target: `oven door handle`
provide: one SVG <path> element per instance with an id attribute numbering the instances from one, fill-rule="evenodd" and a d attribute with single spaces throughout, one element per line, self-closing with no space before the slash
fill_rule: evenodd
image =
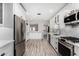
<path id="1" fill-rule="evenodd" d="M 65 46 L 70 49 L 74 48 L 72 47 L 74 46 L 66 42 L 63 42 L 59 41 L 59 43 Z"/>

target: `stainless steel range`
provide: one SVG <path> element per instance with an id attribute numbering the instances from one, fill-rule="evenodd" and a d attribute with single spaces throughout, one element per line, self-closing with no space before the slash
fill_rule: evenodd
<path id="1" fill-rule="evenodd" d="M 71 44 L 66 41 L 70 41 L 74 43 L 79 43 L 79 38 L 71 37 L 61 37 L 58 42 L 58 50 L 60 55 L 65 56 L 74 56 L 74 45 Z"/>
<path id="2" fill-rule="evenodd" d="M 79 43 L 79 38 L 73 37 L 60 37 L 66 40 L 70 41 L 74 43 Z"/>

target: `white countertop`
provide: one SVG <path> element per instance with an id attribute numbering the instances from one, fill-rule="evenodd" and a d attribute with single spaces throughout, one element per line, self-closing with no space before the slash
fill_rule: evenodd
<path id="1" fill-rule="evenodd" d="M 0 48 L 1 48 L 10 43 L 14 42 L 14 40 L 0 40 Z"/>
<path id="2" fill-rule="evenodd" d="M 14 41 L 13 38 L 13 29 L 11 28 L 4 27 L 0 27 L 0 48 L 4 46 L 9 43 L 13 42 Z"/>

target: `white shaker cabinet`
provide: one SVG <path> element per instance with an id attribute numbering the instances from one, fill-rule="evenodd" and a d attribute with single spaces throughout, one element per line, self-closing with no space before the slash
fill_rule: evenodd
<path id="1" fill-rule="evenodd" d="M 74 46 L 74 51 L 75 55 L 73 56 L 79 56 L 79 46 Z"/>
<path id="2" fill-rule="evenodd" d="M 51 34 L 51 41 L 50 42 L 53 47 L 54 47 L 54 40 Z"/>
<path id="3" fill-rule="evenodd" d="M 55 44 L 55 49 L 57 53 L 58 51 L 58 38 L 56 36 L 55 41 L 56 39 Z"/>
<path id="4" fill-rule="evenodd" d="M 54 39 L 54 48 L 56 51 L 57 53 L 58 51 L 58 37 L 55 36 Z"/>
<path id="5" fill-rule="evenodd" d="M 58 37 L 56 36 L 52 36 L 51 39 L 51 44 L 54 48 L 56 51 L 57 53 L 58 51 Z"/>
<path id="6" fill-rule="evenodd" d="M 4 46 L 0 48 L 0 56 L 13 56 L 14 52 L 13 54 L 13 42 L 12 42 L 8 44 L 7 44 Z"/>
<path id="7" fill-rule="evenodd" d="M 3 27 L 13 28 L 13 3 L 0 3 L 0 27 L 2 27 L 5 26 Z"/>

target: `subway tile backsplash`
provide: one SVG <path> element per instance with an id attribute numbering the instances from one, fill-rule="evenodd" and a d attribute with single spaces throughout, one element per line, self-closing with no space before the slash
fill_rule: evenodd
<path id="1" fill-rule="evenodd" d="M 74 27 L 72 26 L 65 26 L 65 27 L 61 29 L 61 35 L 66 36 L 71 36 L 79 38 L 79 25 L 75 26 Z"/>

